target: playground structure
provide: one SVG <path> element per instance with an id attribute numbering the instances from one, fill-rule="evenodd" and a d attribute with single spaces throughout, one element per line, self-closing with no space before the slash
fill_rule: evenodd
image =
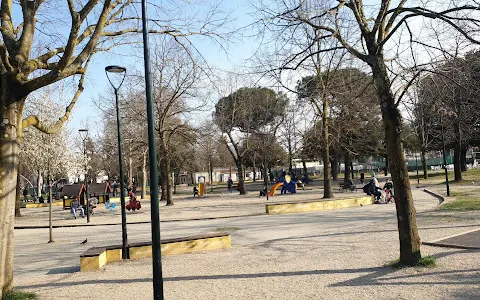
<path id="1" fill-rule="evenodd" d="M 108 182 L 103 182 L 105 183 L 92 183 L 88 185 L 88 197 L 89 199 L 93 197 L 98 199 L 97 203 L 105 203 L 110 200 L 109 199 L 111 191 L 111 188 Z"/>
<path id="2" fill-rule="evenodd" d="M 65 185 L 58 190 L 57 194 L 58 198 L 63 200 L 63 209 L 70 209 L 70 204 L 74 198 L 80 199 L 81 204 L 85 207 L 85 199 L 86 189 L 84 184 L 72 184 L 68 185 Z M 88 185 L 88 198 L 90 202 L 92 198 L 96 198 L 96 203 L 105 203 L 109 201 L 109 195 L 111 192 L 109 183 L 93 183 Z"/>
<path id="3" fill-rule="evenodd" d="M 200 197 L 205 195 L 206 193 L 206 188 L 205 177 L 201 176 L 198 179 L 199 183 L 198 184 L 198 196 Z"/>
<path id="4" fill-rule="evenodd" d="M 81 204 L 84 205 L 83 196 L 85 192 L 85 186 L 82 184 L 73 184 L 69 185 L 64 185 L 57 193 L 59 198 L 63 199 L 63 209 L 70 209 L 71 202 L 72 202 L 74 198 L 80 199 L 81 200 Z"/>
<path id="5" fill-rule="evenodd" d="M 126 206 L 126 209 L 130 211 L 130 210 L 134 211 L 136 210 L 140 210 L 141 206 L 141 205 L 140 201 L 138 201 L 135 195 L 131 192 L 130 193 L 130 198 L 129 202 Z"/>
<path id="6" fill-rule="evenodd" d="M 268 193 L 269 196 L 273 196 L 275 195 L 275 191 L 280 187 L 282 187 L 282 190 L 287 191 L 293 194 L 295 194 L 296 193 L 297 183 L 302 183 L 299 181 L 293 181 L 290 176 L 291 175 L 286 175 L 285 178 L 284 182 L 279 182 L 273 185 L 272 187 Z"/>

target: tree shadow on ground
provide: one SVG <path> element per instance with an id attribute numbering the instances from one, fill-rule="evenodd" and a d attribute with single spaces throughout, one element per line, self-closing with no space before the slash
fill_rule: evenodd
<path id="1" fill-rule="evenodd" d="M 272 239 L 262 242 L 257 243 L 253 245 L 249 245 L 263 248 L 267 248 L 283 250 L 287 251 L 287 249 L 276 245 L 278 244 L 290 241 L 301 240 L 316 238 L 341 237 L 339 236 L 352 236 L 362 234 L 372 234 L 385 233 L 387 232 L 394 233 L 399 231 L 396 229 L 375 229 L 373 230 L 355 230 L 343 232 L 333 232 L 329 233 L 312 235 L 302 236 L 293 236 L 281 238 Z M 420 230 L 432 230 L 458 228 L 463 228 L 478 227 L 477 223 L 472 225 L 463 225 L 441 226 L 419 227 Z M 249 236 L 241 233 L 236 232 L 231 235 L 241 236 L 245 238 Z M 336 241 L 332 239 L 331 243 L 335 243 Z M 346 245 L 343 242 L 342 245 Z"/>
<path id="2" fill-rule="evenodd" d="M 373 272 L 348 280 L 330 285 L 332 287 L 355 286 L 382 285 L 455 285 L 459 284 L 470 285 L 478 285 L 478 274 L 480 269 L 437 271 L 434 268 L 430 271 L 407 274 L 403 273 L 396 276 L 391 276 L 384 279 L 384 276 L 401 271 L 388 266 L 374 268 Z M 463 250 L 459 251 L 438 253 L 439 254 L 431 255 L 437 259 L 457 254 L 471 253 L 475 250 Z M 422 277 L 426 277 L 428 276 L 440 276 L 444 279 L 440 281 L 423 281 L 419 282 L 405 281 L 409 279 Z"/>
<path id="3" fill-rule="evenodd" d="M 337 269 L 311 270 L 255 273 L 233 274 L 202 275 L 180 276 L 163 278 L 165 282 L 174 282 L 204 280 L 248 279 L 299 276 L 322 275 L 349 274 L 364 274 L 348 280 L 328 285 L 332 287 L 359 286 L 400 285 L 439 285 L 443 286 L 448 285 L 470 285 L 474 286 L 478 285 L 477 275 L 480 271 L 480 269 L 435 271 L 434 268 L 428 271 L 406 274 L 400 270 L 385 266 L 383 267 L 361 268 Z M 81 285 L 100 284 L 123 284 L 132 283 L 151 282 L 152 278 L 131 278 L 127 279 L 108 279 L 76 281 L 58 282 L 60 281 L 38 284 L 15 286 L 19 289 L 28 289 L 66 287 Z M 441 253 L 434 256 L 437 258 L 445 257 L 450 255 L 466 253 L 471 253 L 472 251 L 465 250 L 446 253 Z M 407 279 L 436 276 L 436 280 L 415 282 Z M 463 295 L 467 300 L 470 296 L 470 292 L 467 292 Z M 384 276 L 393 275 L 399 273 L 398 275 L 385 278 Z M 437 280 L 440 275 L 444 280 Z M 469 272 L 473 275 L 469 277 Z"/>
<path id="4" fill-rule="evenodd" d="M 46 275 L 63 274 L 68 274 L 78 272 L 80 271 L 80 267 L 78 266 L 71 266 L 67 267 L 64 267 L 56 268 L 49 270 L 46 274 Z"/>

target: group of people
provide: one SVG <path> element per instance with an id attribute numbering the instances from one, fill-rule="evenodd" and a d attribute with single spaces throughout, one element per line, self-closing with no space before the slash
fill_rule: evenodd
<path id="1" fill-rule="evenodd" d="M 42 190 L 39 197 L 37 197 L 36 189 L 32 189 L 31 198 L 29 201 L 28 196 L 28 189 L 26 186 L 23 190 L 24 202 L 27 202 L 31 201 L 35 203 L 38 200 L 39 203 L 43 203 L 47 202 L 48 204 L 50 201 L 50 195 L 47 196 L 47 200 L 45 202 L 45 199 L 43 196 L 44 191 Z"/>
<path id="2" fill-rule="evenodd" d="M 120 184 L 115 181 L 114 181 L 111 186 L 112 188 L 112 194 L 114 198 L 120 194 L 120 191 L 118 191 L 120 188 Z M 127 193 L 131 192 L 134 194 L 136 194 L 137 186 L 135 182 L 134 182 L 131 187 L 132 188 L 125 187 L 125 188 L 127 191 Z"/>
<path id="3" fill-rule="evenodd" d="M 233 192 L 233 181 L 229 176 L 227 183 L 227 190 L 228 194 L 232 194 Z M 199 197 L 199 191 L 196 185 L 195 187 L 194 185 L 193 190 L 193 197 Z"/>
<path id="4" fill-rule="evenodd" d="M 373 195 L 375 199 L 375 203 L 378 204 L 382 203 L 381 201 L 382 191 L 383 190 L 385 194 L 385 199 L 383 203 L 384 203 L 394 202 L 393 193 L 393 182 L 388 179 L 387 179 L 385 184 L 383 188 L 384 189 L 380 188 L 379 182 L 374 172 L 372 172 L 372 175 L 370 180 L 367 184 L 363 186 L 363 190 L 368 196 Z"/>
<path id="5" fill-rule="evenodd" d="M 129 196 L 129 202 L 126 206 L 127 209 L 139 210 L 141 207 L 140 201 L 137 200 L 136 193 L 136 184 L 134 183 L 131 188 L 127 188 L 127 192 Z M 84 218 L 86 214 L 85 210 L 85 206 L 83 206 L 77 196 L 74 196 L 70 204 L 70 211 L 73 215 L 76 220 L 78 212 Z M 96 206 L 91 202 L 93 198 L 88 199 L 90 214 L 93 214 L 93 210 Z M 106 201 L 106 208 L 107 207 L 109 200 Z"/>

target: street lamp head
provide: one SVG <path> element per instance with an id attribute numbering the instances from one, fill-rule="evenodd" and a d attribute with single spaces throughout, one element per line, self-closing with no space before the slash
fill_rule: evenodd
<path id="1" fill-rule="evenodd" d="M 124 67 L 113 65 L 105 67 L 105 71 L 107 72 L 114 73 L 122 73 L 126 72 L 126 68 Z"/>
<path id="2" fill-rule="evenodd" d="M 88 134 L 88 130 L 86 129 L 80 129 L 78 130 L 80 135 L 83 140 L 86 140 Z"/>
<path id="3" fill-rule="evenodd" d="M 110 83 L 115 90 L 118 90 L 121 86 L 122 85 L 126 75 L 126 68 L 120 66 L 113 65 L 105 67 L 105 72 L 107 76 L 107 78 Z M 112 77 L 116 78 L 113 83 L 110 77 L 109 73 L 116 74 L 116 75 Z"/>

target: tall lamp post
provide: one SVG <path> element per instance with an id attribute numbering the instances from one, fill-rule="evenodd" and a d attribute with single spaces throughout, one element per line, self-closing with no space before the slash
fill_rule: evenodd
<path id="1" fill-rule="evenodd" d="M 86 141 L 88 137 L 88 130 L 86 129 L 81 129 L 80 128 L 79 133 L 83 141 L 84 154 L 85 166 L 84 180 L 85 184 L 85 198 L 84 196 L 85 202 L 85 208 L 87 216 L 87 223 L 90 223 L 90 210 L 88 200 L 89 195 L 88 192 L 88 182 L 87 178 L 88 168 L 88 162 L 86 150 Z"/>
<path id="2" fill-rule="evenodd" d="M 155 300 L 164 300 L 163 283 L 163 279 L 161 262 L 160 229 L 159 203 L 158 194 L 158 182 L 156 154 L 156 147 L 154 125 L 154 118 L 152 98 L 152 90 L 150 66 L 150 60 L 148 34 L 147 11 L 147 0 L 141 0 L 142 8 L 142 28 L 144 55 L 145 78 L 146 94 L 146 102 L 148 126 L 149 159 L 150 175 L 150 188 L 151 210 L 152 245 L 153 283 L 153 295 Z"/>
<path id="3" fill-rule="evenodd" d="M 128 242 L 127 237 L 126 213 L 125 202 L 125 198 L 124 175 L 123 168 L 122 145 L 121 130 L 120 123 L 119 110 L 119 106 L 118 91 L 122 84 L 125 78 L 126 72 L 126 68 L 119 66 L 106 66 L 105 70 L 107 78 L 114 90 L 115 94 L 116 107 L 117 129 L 118 148 L 119 160 L 120 182 L 121 213 L 122 221 L 122 259 L 129 259 L 129 255 L 127 247 Z M 115 85 L 110 78 L 109 74 L 116 74 L 120 76 L 121 80 L 119 84 Z"/>

